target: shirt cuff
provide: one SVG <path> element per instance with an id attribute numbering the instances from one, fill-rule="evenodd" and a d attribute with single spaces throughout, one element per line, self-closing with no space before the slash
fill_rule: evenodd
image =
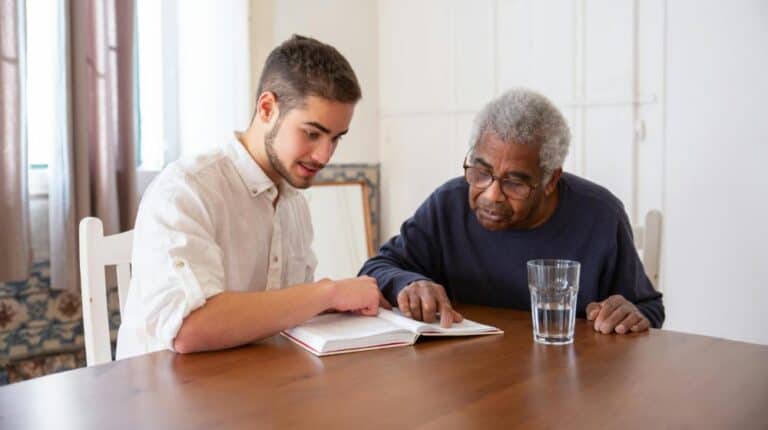
<path id="1" fill-rule="evenodd" d="M 157 293 L 147 298 L 146 307 L 148 313 L 145 319 L 148 324 L 148 331 L 153 334 L 164 348 L 175 351 L 173 346 L 175 338 L 182 325 L 184 320 L 190 313 L 204 305 L 207 299 L 223 291 L 221 288 L 208 288 L 209 291 L 204 291 L 186 260 L 178 257 L 172 259 L 173 268 L 171 276 L 165 280 L 166 287 L 159 289 Z"/>

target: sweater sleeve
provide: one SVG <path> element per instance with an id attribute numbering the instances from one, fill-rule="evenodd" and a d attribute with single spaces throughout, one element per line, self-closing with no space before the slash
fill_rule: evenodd
<path id="1" fill-rule="evenodd" d="M 635 304 L 641 312 L 650 321 L 652 328 L 661 328 L 665 318 L 665 312 L 662 300 L 662 294 L 655 289 L 647 276 L 634 244 L 631 228 L 626 214 L 622 211 L 617 228 L 617 240 L 612 268 L 612 274 L 608 278 L 609 285 L 601 286 L 601 290 L 607 292 L 606 296 L 617 294 L 624 296 L 627 300 Z"/>
<path id="2" fill-rule="evenodd" d="M 400 234 L 395 236 L 381 247 L 377 255 L 367 261 L 360 271 L 360 275 L 366 275 L 374 277 L 385 298 L 395 305 L 397 296 L 401 290 L 413 282 L 420 280 L 434 280 L 440 278 L 442 257 L 439 243 L 440 237 L 438 218 L 438 195 L 434 192 L 417 210 L 414 215 L 402 224 Z"/>

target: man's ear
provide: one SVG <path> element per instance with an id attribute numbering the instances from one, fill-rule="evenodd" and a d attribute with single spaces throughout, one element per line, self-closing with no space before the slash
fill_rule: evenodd
<path id="1" fill-rule="evenodd" d="M 256 109 L 256 120 L 265 125 L 272 125 L 279 116 L 279 108 L 276 96 L 273 92 L 267 91 L 262 93 L 257 100 Z"/>
<path id="2" fill-rule="evenodd" d="M 548 195 L 555 191 L 559 180 L 563 172 L 562 168 L 557 168 L 552 174 L 544 189 L 545 191 L 545 195 Z"/>

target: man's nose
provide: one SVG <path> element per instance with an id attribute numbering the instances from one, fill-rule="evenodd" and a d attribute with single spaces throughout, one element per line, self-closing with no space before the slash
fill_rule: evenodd
<path id="1" fill-rule="evenodd" d="M 317 163 L 325 165 L 329 163 L 334 151 L 334 146 L 332 141 L 329 139 L 318 144 L 314 150 L 311 155 L 313 161 Z"/>
<path id="2" fill-rule="evenodd" d="M 495 178 L 492 183 L 483 191 L 483 196 L 489 200 L 496 202 L 501 202 L 506 200 L 506 196 L 502 193 L 500 181 Z"/>

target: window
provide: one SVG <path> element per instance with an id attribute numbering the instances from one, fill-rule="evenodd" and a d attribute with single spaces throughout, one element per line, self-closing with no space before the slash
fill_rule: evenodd
<path id="1" fill-rule="evenodd" d="M 57 62 L 59 58 L 57 50 L 58 29 L 57 8 L 51 8 L 47 2 L 27 2 L 26 19 L 27 46 L 26 91 L 28 107 L 28 163 L 33 166 L 48 166 L 51 154 L 51 143 L 54 137 L 55 129 L 44 125 L 54 123 L 56 118 L 54 94 L 57 82 L 56 70 L 60 68 Z"/>
<path id="2" fill-rule="evenodd" d="M 140 170 L 157 170 L 181 156 L 197 153 L 221 145 L 225 140 L 233 138 L 233 130 L 246 128 L 250 117 L 250 89 L 248 31 L 249 4 L 246 0 L 215 2 L 204 0 L 137 0 L 137 32 L 139 108 L 139 150 Z"/>
<path id="3" fill-rule="evenodd" d="M 66 117 L 66 76 L 64 56 L 64 0 L 56 0 L 48 2 L 34 1 L 26 2 L 26 65 L 25 70 L 26 74 L 25 85 L 27 109 L 27 132 L 29 175 L 29 188 L 32 195 L 47 194 L 47 170 L 55 143 L 67 138 Z"/>
<path id="4" fill-rule="evenodd" d="M 246 128 L 250 113 L 248 108 L 250 97 L 248 34 L 248 1 L 223 2 L 163 0 L 136 0 L 136 77 L 139 132 L 137 138 L 137 163 L 140 171 L 156 171 L 180 156 L 213 147 L 232 137 L 232 130 Z M 25 87 L 27 106 L 28 158 L 31 194 L 46 194 L 48 168 L 54 152 L 68 137 L 67 126 L 66 15 L 67 0 L 26 1 L 26 68 Z"/>
<path id="5" fill-rule="evenodd" d="M 137 9 L 137 48 L 138 56 L 137 63 L 139 124 L 138 151 L 137 162 L 141 170 L 158 170 L 163 167 L 165 159 L 166 140 L 164 119 L 166 110 L 163 80 L 164 63 L 163 30 L 163 2 L 152 0 L 139 0 L 136 5 Z"/>

